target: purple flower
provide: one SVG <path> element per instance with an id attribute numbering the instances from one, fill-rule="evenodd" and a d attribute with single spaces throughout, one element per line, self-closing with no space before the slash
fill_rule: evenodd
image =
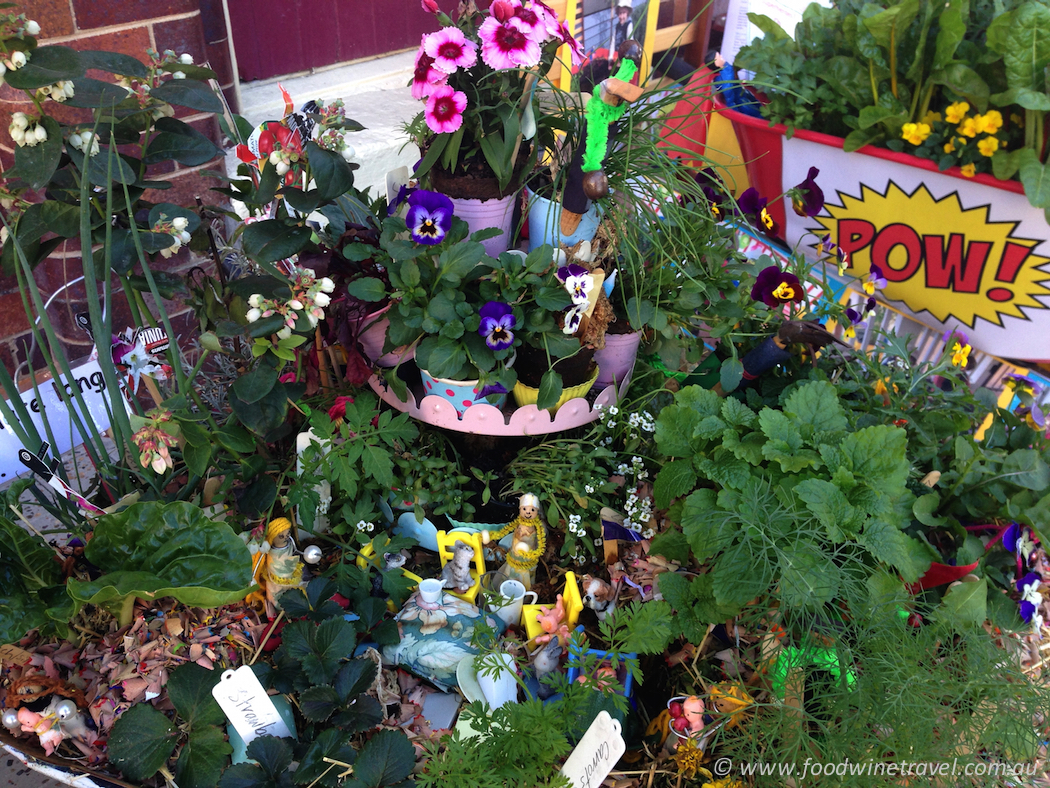
<path id="1" fill-rule="evenodd" d="M 722 192 L 708 185 L 702 185 L 702 191 L 708 203 L 708 206 L 716 222 L 722 221 L 725 217 L 725 212 L 723 205 L 726 200 L 726 195 Z"/>
<path id="2" fill-rule="evenodd" d="M 511 346 L 514 341 L 513 329 L 516 325 L 516 320 L 509 305 L 499 302 L 490 301 L 483 306 L 479 312 L 482 319 L 479 327 L 478 332 L 485 340 L 488 347 L 495 351 L 503 350 Z"/>
<path id="3" fill-rule="evenodd" d="M 402 184 L 399 188 L 398 192 L 393 201 L 388 207 L 387 216 L 394 216 L 400 207 L 415 190 L 414 188 L 410 188 L 407 184 Z"/>
<path id="4" fill-rule="evenodd" d="M 1046 418 L 1040 406 L 1035 404 L 1031 407 L 1029 415 L 1033 424 L 1035 425 L 1037 429 L 1042 430 L 1046 427 Z"/>
<path id="5" fill-rule="evenodd" d="M 870 313 L 874 311 L 877 305 L 877 300 L 873 297 L 868 297 L 865 307 L 865 314 Z"/>
<path id="6" fill-rule="evenodd" d="M 757 217 L 766 207 L 768 200 L 760 196 L 757 190 L 753 187 L 750 187 L 742 193 L 738 201 L 738 206 L 743 214 L 753 217 Z"/>
<path id="7" fill-rule="evenodd" d="M 956 342 L 962 346 L 966 346 L 970 344 L 968 336 L 966 333 L 958 329 L 950 329 L 942 335 L 942 339 L 946 344 L 951 342 L 953 337 Z"/>
<path id="8" fill-rule="evenodd" d="M 867 280 L 863 285 L 864 292 L 871 296 L 878 289 L 882 289 L 886 287 L 887 281 L 883 274 L 882 268 L 875 264 L 871 264 L 869 274 Z"/>
<path id="9" fill-rule="evenodd" d="M 1036 606 L 1033 603 L 1023 599 L 1020 603 L 1020 617 L 1027 623 L 1031 623 L 1036 610 Z"/>
<path id="10" fill-rule="evenodd" d="M 406 220 L 413 240 L 417 243 L 427 245 L 437 245 L 443 241 L 450 228 L 454 209 L 452 202 L 447 196 L 436 192 L 421 190 L 413 193 L 408 197 L 409 209 Z"/>
<path id="11" fill-rule="evenodd" d="M 804 293 L 798 277 L 791 273 L 782 271 L 775 266 L 769 266 L 760 272 L 751 291 L 751 296 L 753 300 L 762 302 L 772 308 L 791 302 L 799 303 L 803 301 Z"/>
<path id="12" fill-rule="evenodd" d="M 806 179 L 792 190 L 792 201 L 794 210 L 799 216 L 812 217 L 820 213 L 824 205 L 824 194 L 814 180 L 820 171 L 815 167 L 810 167 Z"/>
<path id="13" fill-rule="evenodd" d="M 1011 552 L 1016 553 L 1019 540 L 1021 536 L 1021 526 L 1016 523 L 1011 523 L 1003 533 L 1002 541 L 1004 548 Z"/>
<path id="14" fill-rule="evenodd" d="M 837 248 L 835 243 L 831 239 L 830 234 L 825 234 L 820 237 L 820 244 L 821 250 L 825 253 L 830 253 Z"/>
<path id="15" fill-rule="evenodd" d="M 496 382 L 497 383 L 488 384 L 482 387 L 473 400 L 478 401 L 492 395 L 500 395 L 509 393 L 507 389 L 500 383 Z"/>
<path id="16" fill-rule="evenodd" d="M 589 295 L 594 286 L 594 276 L 585 268 L 574 263 L 557 269 L 556 275 L 564 285 L 574 304 L 586 304 L 589 299 Z"/>
<path id="17" fill-rule="evenodd" d="M 112 360 L 115 365 L 124 365 L 126 356 L 136 347 L 134 343 L 129 341 L 119 334 L 112 335 Z"/>
<path id="18" fill-rule="evenodd" d="M 767 235 L 773 238 L 777 236 L 780 228 L 767 209 L 768 200 L 760 196 L 756 189 L 749 187 L 741 196 L 738 201 L 739 210 L 757 227 Z"/>
<path id="19" fill-rule="evenodd" d="M 861 321 L 862 315 L 852 308 L 848 308 L 845 313 L 850 322 L 855 326 Z"/>

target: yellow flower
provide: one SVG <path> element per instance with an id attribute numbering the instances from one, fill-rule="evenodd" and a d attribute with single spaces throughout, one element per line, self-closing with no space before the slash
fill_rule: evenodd
<path id="1" fill-rule="evenodd" d="M 1001 113 L 995 110 L 991 110 L 984 115 L 979 115 L 975 117 L 975 121 L 978 128 L 978 133 L 985 133 L 994 134 L 1002 127 L 1003 121 Z"/>
<path id="2" fill-rule="evenodd" d="M 953 366 L 964 367 L 968 361 L 969 354 L 972 348 L 969 344 L 963 345 L 957 341 L 952 348 L 952 355 L 951 362 Z"/>
<path id="3" fill-rule="evenodd" d="M 1024 117 L 1016 113 L 1011 113 L 1010 120 L 1016 125 L 1023 127 L 1024 125 Z"/>
<path id="4" fill-rule="evenodd" d="M 961 122 L 970 108 L 968 102 L 957 102 L 949 106 L 945 112 L 945 117 L 948 123 L 956 124 Z"/>
<path id="5" fill-rule="evenodd" d="M 931 127 L 925 123 L 905 123 L 902 128 L 902 138 L 913 145 L 919 145 L 931 134 Z"/>
<path id="6" fill-rule="evenodd" d="M 790 301 L 795 299 L 795 290 L 786 282 L 782 282 L 772 293 L 773 297 L 781 301 Z"/>
<path id="7" fill-rule="evenodd" d="M 955 151 L 956 149 L 951 139 L 946 143 L 945 143 L 943 147 L 944 153 L 949 154 Z"/>
<path id="8" fill-rule="evenodd" d="M 999 140 L 993 136 L 988 136 L 980 141 L 977 146 L 981 154 L 986 157 L 991 157 L 999 147 Z"/>
<path id="9" fill-rule="evenodd" d="M 972 178 L 976 173 L 976 169 L 974 163 L 970 163 L 961 167 L 961 174 L 965 177 Z"/>
<path id="10" fill-rule="evenodd" d="M 855 326 L 851 324 L 844 329 L 842 335 L 843 339 L 853 339 L 856 334 Z"/>
<path id="11" fill-rule="evenodd" d="M 875 395 L 888 396 L 888 388 L 886 384 L 892 379 L 890 377 L 886 377 L 877 380 L 872 384 Z M 898 393 L 898 388 L 896 384 L 892 384 L 894 393 Z"/>
<path id="12" fill-rule="evenodd" d="M 958 133 L 964 136 L 972 138 L 978 133 L 976 121 L 974 118 L 966 118 L 957 128 Z"/>
<path id="13" fill-rule="evenodd" d="M 924 117 L 921 122 L 932 125 L 934 122 L 938 122 L 942 120 L 942 117 L 940 113 L 932 111 L 928 111 Z"/>

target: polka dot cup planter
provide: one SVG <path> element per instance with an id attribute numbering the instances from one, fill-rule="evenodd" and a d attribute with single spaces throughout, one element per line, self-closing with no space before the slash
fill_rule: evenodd
<path id="1" fill-rule="evenodd" d="M 426 370 L 419 369 L 426 395 L 437 396 L 449 402 L 455 409 L 458 415 L 462 417 L 466 410 L 472 406 L 479 404 L 491 404 L 498 408 L 502 407 L 506 400 L 506 394 L 501 395 L 491 402 L 487 398 L 475 400 L 480 389 L 480 380 L 462 381 L 432 377 Z"/>

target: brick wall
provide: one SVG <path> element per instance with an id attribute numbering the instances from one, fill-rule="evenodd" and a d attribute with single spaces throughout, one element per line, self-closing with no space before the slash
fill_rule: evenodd
<path id="1" fill-rule="evenodd" d="M 144 60 L 146 48 L 192 54 L 195 63 L 208 65 L 215 71 L 228 101 L 233 104 L 232 80 L 221 0 L 26 0 L 17 9 L 41 24 L 41 45 L 59 44 L 80 50 L 90 49 L 120 52 Z M 32 334 L 15 277 L 0 277 L 0 360 L 11 372 L 26 359 L 26 346 Z M 171 181 L 172 189 L 146 194 L 146 200 L 174 202 L 192 208 L 196 195 L 217 203 L 207 193 L 217 182 L 200 171 L 217 168 L 215 162 L 199 167 L 168 166 L 149 173 L 151 178 Z M 46 313 L 73 360 L 90 352 L 90 339 L 72 323 L 74 313 L 85 310 L 88 295 L 81 283 L 63 290 Z M 82 274 L 79 241 L 69 240 L 35 270 L 35 278 L 45 299 Z M 6 169 L 13 161 L 13 144 L 7 132 L 12 112 L 25 109 L 22 92 L 0 86 L 0 164 Z M 218 126 L 213 116 L 181 110 L 178 117 L 219 143 Z M 158 260 L 154 268 L 180 273 L 202 261 L 190 259 L 185 250 L 169 260 Z M 49 104 L 47 111 L 66 123 L 89 118 L 83 110 Z M 185 325 L 189 316 L 182 304 L 164 303 L 164 307 L 177 325 Z M 130 315 L 118 308 L 112 320 L 115 329 L 130 325 Z M 41 364 L 39 355 L 34 353 L 33 366 Z M 105 79 L 111 75 L 93 75 Z"/>

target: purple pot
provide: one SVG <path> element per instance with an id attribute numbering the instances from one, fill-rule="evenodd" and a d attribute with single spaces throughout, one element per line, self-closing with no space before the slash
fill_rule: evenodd
<path id="1" fill-rule="evenodd" d="M 501 234 L 481 242 L 490 257 L 497 257 L 501 253 L 507 251 L 510 245 L 513 232 L 514 207 L 517 193 L 502 198 L 485 200 L 452 198 L 455 215 L 467 222 L 471 233 L 488 228 L 495 228 L 501 230 Z"/>
<path id="2" fill-rule="evenodd" d="M 619 385 L 631 371 L 635 363 L 641 339 L 641 332 L 632 332 L 625 334 L 605 334 L 605 347 L 595 351 L 594 358 L 599 367 L 599 375 L 595 385 L 599 390 L 614 384 Z"/>

